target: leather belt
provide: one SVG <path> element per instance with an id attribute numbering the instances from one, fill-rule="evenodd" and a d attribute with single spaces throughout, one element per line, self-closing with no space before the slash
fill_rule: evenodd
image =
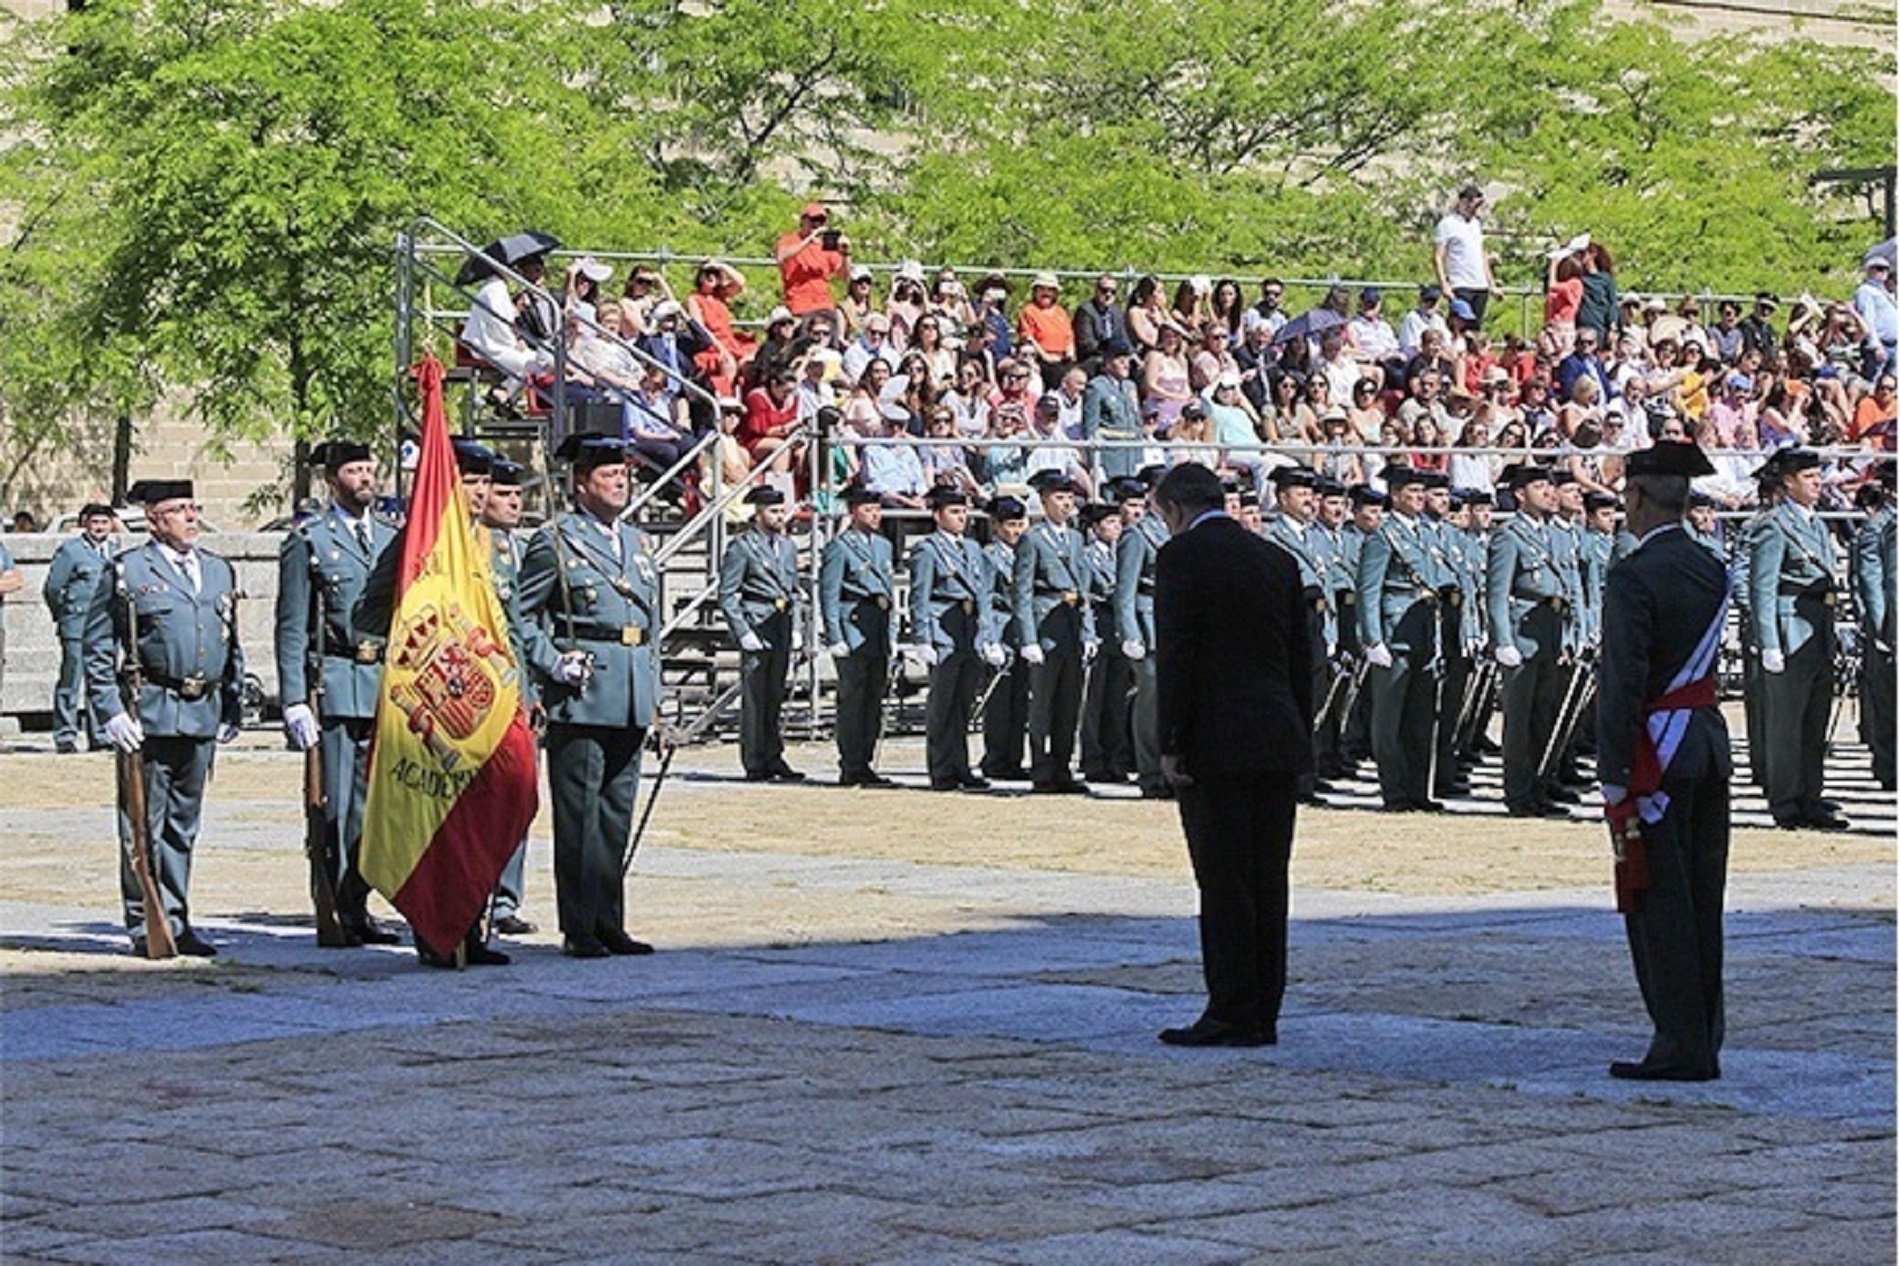
<path id="1" fill-rule="evenodd" d="M 217 684 L 201 674 L 192 674 L 182 678 L 173 677 L 166 674 L 148 671 L 144 673 L 145 680 L 160 687 L 174 692 L 183 700 L 194 701 L 209 695 Z"/>
<path id="2" fill-rule="evenodd" d="M 381 663 L 385 659 L 386 643 L 375 639 L 364 639 L 354 643 L 348 643 L 333 639 L 326 639 L 324 650 L 326 656 L 348 659 L 359 664 Z"/>
<path id="3" fill-rule="evenodd" d="M 601 625 L 567 622 L 567 634 L 577 640 L 612 643 L 632 647 L 644 645 L 647 639 L 647 631 L 644 627 L 632 625 L 621 626 Z"/>
<path id="4" fill-rule="evenodd" d="M 1837 600 L 1835 589 L 1830 581 L 1823 580 L 1804 585 L 1781 584 L 1777 587 L 1778 596 L 1815 599 L 1829 606 L 1835 605 Z"/>

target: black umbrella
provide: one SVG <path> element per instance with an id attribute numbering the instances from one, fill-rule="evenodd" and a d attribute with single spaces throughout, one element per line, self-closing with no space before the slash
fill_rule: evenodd
<path id="1" fill-rule="evenodd" d="M 1346 320 L 1330 308 L 1316 307 L 1286 322 L 1276 334 L 1272 342 L 1276 345 L 1293 341 L 1298 338 L 1316 337 L 1327 331 L 1347 324 Z"/>
<path id="2" fill-rule="evenodd" d="M 466 257 L 454 280 L 457 285 L 469 285 L 486 279 L 491 274 L 490 261 L 497 262 L 512 268 L 525 259 L 559 249 L 562 243 L 553 235 L 535 231 L 526 231 L 498 239 L 485 247 L 479 255 L 470 255 Z"/>

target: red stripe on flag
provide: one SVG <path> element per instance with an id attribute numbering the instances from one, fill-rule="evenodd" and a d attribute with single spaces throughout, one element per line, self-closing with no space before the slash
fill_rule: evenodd
<path id="1" fill-rule="evenodd" d="M 524 716 L 518 713 L 494 751 L 462 792 L 392 902 L 408 921 L 419 942 L 440 953 L 451 953 L 486 908 L 493 888 L 536 813 L 536 744 Z"/>

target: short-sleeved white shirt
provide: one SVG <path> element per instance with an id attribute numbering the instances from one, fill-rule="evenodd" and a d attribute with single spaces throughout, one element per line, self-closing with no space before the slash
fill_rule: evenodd
<path id="1" fill-rule="evenodd" d="M 1454 289 L 1486 289 L 1489 284 L 1485 263 L 1482 225 L 1478 219 L 1465 217 L 1454 211 L 1447 213 L 1438 223 L 1434 235 L 1435 246 L 1445 249 L 1445 267 L 1447 283 Z"/>

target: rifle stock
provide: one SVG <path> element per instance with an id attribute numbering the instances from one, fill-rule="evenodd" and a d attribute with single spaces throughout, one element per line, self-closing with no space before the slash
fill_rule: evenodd
<path id="1" fill-rule="evenodd" d="M 115 762 L 119 808 L 128 820 L 129 863 L 137 879 L 143 911 L 145 935 L 145 957 L 151 961 L 177 957 L 177 949 L 156 879 L 150 845 L 148 809 L 141 751 L 118 752 Z M 123 678 L 125 710 L 137 721 L 141 679 L 135 623 L 129 597 L 122 580 L 117 588 L 119 624 L 124 661 Z"/>

